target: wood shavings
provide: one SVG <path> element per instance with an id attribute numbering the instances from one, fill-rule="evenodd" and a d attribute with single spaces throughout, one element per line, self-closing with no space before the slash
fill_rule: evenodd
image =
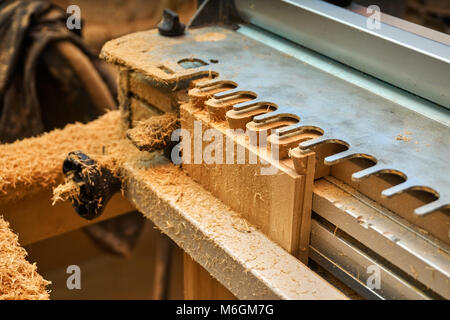
<path id="1" fill-rule="evenodd" d="M 408 136 L 412 134 L 412 133 L 408 131 L 405 131 L 404 134 L 399 134 L 396 136 L 396 140 L 401 141 L 408 142 L 413 139 L 412 138 Z"/>
<path id="2" fill-rule="evenodd" d="M 61 201 L 63 202 L 68 200 L 69 199 L 76 199 L 79 197 L 80 189 L 80 184 L 73 181 L 71 177 L 68 177 L 65 183 L 60 185 L 53 189 L 52 205 L 55 205 L 56 202 Z"/>
<path id="3" fill-rule="evenodd" d="M 250 233 L 251 231 L 250 227 L 248 223 L 245 219 L 238 217 L 232 217 L 231 222 L 232 227 L 237 230 L 237 231 L 246 233 Z"/>
<path id="4" fill-rule="evenodd" d="M 63 130 L 57 129 L 37 137 L 27 139 L 10 144 L 0 144 L 0 203 L 19 200 L 25 196 L 31 196 L 46 188 L 58 185 L 64 181 L 61 166 L 68 153 L 75 150 L 79 150 L 87 154 L 97 161 L 99 165 L 107 167 L 115 176 L 120 176 L 122 164 L 128 161 L 133 162 L 140 166 L 146 166 L 153 157 L 151 153 L 139 151 L 126 137 L 126 129 L 123 124 L 119 111 L 110 111 L 98 119 L 87 124 L 76 123 L 68 125 Z"/>
<path id="5" fill-rule="evenodd" d="M 133 128 L 127 131 L 127 136 L 139 150 L 153 152 L 162 149 L 171 144 L 171 136 L 174 130 L 180 128 L 180 123 L 176 115 L 168 113 L 160 116 L 154 116 L 145 121 L 138 122 L 138 124 Z"/>
<path id="6" fill-rule="evenodd" d="M 397 134 L 396 140 L 400 141 L 404 141 L 406 142 L 411 141 L 409 140 L 411 139 L 406 136 L 399 134 L 398 136 Z"/>
<path id="7" fill-rule="evenodd" d="M 37 267 L 35 263 L 31 264 L 26 260 L 27 252 L 19 245 L 17 235 L 12 232 L 9 228 L 9 224 L 0 215 L 0 300 L 49 300 L 49 292 L 46 287 L 51 283 L 43 278 L 37 272 Z"/>

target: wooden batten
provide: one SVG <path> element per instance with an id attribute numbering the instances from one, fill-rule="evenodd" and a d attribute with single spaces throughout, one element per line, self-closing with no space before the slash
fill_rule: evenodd
<path id="1" fill-rule="evenodd" d="M 223 202 L 228 205 L 257 227 L 274 241 L 306 263 L 308 258 L 312 193 L 312 186 L 314 175 L 314 164 L 315 158 L 313 152 L 304 155 L 305 169 L 303 173 L 296 172 L 292 166 L 287 165 L 288 159 L 282 159 L 275 161 L 272 157 L 270 149 L 263 146 L 251 145 L 245 134 L 236 134 L 230 131 L 225 121 L 211 121 L 208 111 L 189 104 L 184 104 L 180 106 L 181 127 L 189 132 L 191 139 L 189 155 L 190 159 L 186 159 L 186 151 L 184 154 L 183 167 L 194 180 L 211 192 Z M 200 145 L 202 156 L 210 143 L 201 141 L 204 134 L 208 129 L 213 129 L 222 140 L 222 164 L 213 163 L 209 164 L 202 160 L 196 159 L 194 154 Z M 232 158 L 227 159 L 227 149 L 231 144 L 234 150 Z M 243 150 L 244 162 L 238 162 L 238 149 Z M 262 174 L 264 169 L 268 170 L 272 166 L 276 174 Z M 195 131 L 201 126 L 201 131 Z M 196 121 L 197 129 L 193 126 Z"/>

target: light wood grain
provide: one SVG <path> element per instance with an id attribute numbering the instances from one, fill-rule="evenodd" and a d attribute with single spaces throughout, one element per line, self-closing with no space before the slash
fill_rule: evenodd
<path id="1" fill-rule="evenodd" d="M 237 298 L 219 282 L 215 279 L 201 266 L 196 262 L 186 253 L 184 253 L 184 300 L 207 300 L 211 299 L 216 300 L 236 300 Z"/>

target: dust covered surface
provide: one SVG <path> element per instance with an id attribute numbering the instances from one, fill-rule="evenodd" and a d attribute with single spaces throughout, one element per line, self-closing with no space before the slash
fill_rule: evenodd
<path id="1" fill-rule="evenodd" d="M 233 31 L 218 27 L 209 27 L 189 30 L 181 37 L 165 37 L 159 36 L 157 30 L 151 30 L 133 33 L 110 41 L 103 46 L 100 57 L 110 63 L 113 64 L 126 67 L 131 70 L 136 71 L 152 79 L 165 84 L 175 84 L 182 80 L 202 74 L 211 74 L 210 70 L 185 69 L 171 63 L 169 67 L 164 66 L 164 62 L 169 62 L 168 58 L 173 52 L 173 47 L 181 44 L 186 45 L 190 43 L 215 42 L 220 42 L 227 38 Z"/>
<path id="2" fill-rule="evenodd" d="M 105 166 L 118 176 L 122 175 L 120 169 L 125 161 L 144 162 L 153 157 L 150 153 L 138 151 L 126 137 L 124 126 L 119 111 L 110 111 L 98 119 L 87 124 L 70 124 L 62 130 L 58 129 L 34 138 L 27 139 L 10 144 L 0 145 L 0 203 L 19 200 L 26 196 L 35 194 L 44 188 L 55 186 L 63 182 L 62 164 L 69 152 L 79 150 L 93 158 L 100 164 Z"/>
<path id="3" fill-rule="evenodd" d="M 49 300 L 49 292 L 46 287 L 51 283 L 43 278 L 37 272 L 37 267 L 35 263 L 31 264 L 26 260 L 27 252 L 18 244 L 18 236 L 9 229 L 9 224 L 0 215 L 0 300 Z"/>
<path id="4" fill-rule="evenodd" d="M 215 32 L 209 32 L 195 36 L 195 40 L 201 42 L 207 41 L 212 42 L 224 40 L 227 36 L 225 33 Z"/>
<path id="5" fill-rule="evenodd" d="M 141 168 L 125 165 L 126 175 L 125 184 L 127 197 L 136 205 L 137 209 L 150 219 L 179 246 L 237 297 L 243 299 L 345 299 L 346 297 L 312 271 L 293 256 L 271 241 L 256 228 L 241 217 L 241 215 L 219 200 L 189 177 L 184 170 L 172 164 L 159 164 L 154 162 L 155 167 Z"/>

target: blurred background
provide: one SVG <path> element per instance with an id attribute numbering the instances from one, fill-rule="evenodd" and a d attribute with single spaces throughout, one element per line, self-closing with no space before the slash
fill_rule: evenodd
<path id="1" fill-rule="evenodd" d="M 105 41 L 133 32 L 155 27 L 161 18 L 162 10 L 167 7 L 176 11 L 179 15 L 182 22 L 186 24 L 197 8 L 197 0 L 157 0 L 153 1 L 143 0 L 52 0 L 52 2 L 66 9 L 71 3 L 80 6 L 85 24 L 83 30 L 83 37 L 88 45 L 98 53 Z M 450 0 L 355 0 L 351 2 L 364 6 L 378 5 L 382 12 L 441 32 L 450 33 Z"/>
<path id="2" fill-rule="evenodd" d="M 369 0 L 355 0 L 352 2 L 363 6 L 378 5 L 383 13 L 397 17 L 444 33 L 450 33 L 450 0 Z"/>
<path id="3" fill-rule="evenodd" d="M 52 0 L 51 2 L 63 8 L 67 8 L 70 5 L 78 5 L 81 9 L 81 16 L 84 21 L 83 30 L 83 37 L 86 43 L 95 51 L 99 52 L 103 44 L 107 41 L 129 33 L 153 28 L 160 22 L 162 14 L 164 8 L 169 8 L 177 12 L 180 17 L 181 22 L 186 24 L 194 13 L 197 7 L 197 0 L 154 0 L 150 1 L 146 0 Z"/>
<path id="4" fill-rule="evenodd" d="M 155 28 L 161 20 L 164 7 L 177 11 L 182 23 L 186 24 L 197 9 L 197 0 L 162 0 L 158 1 L 138 0 L 57 0 L 51 1 L 29 0 L 0 0 L 0 143 L 9 143 L 54 129 L 64 127 L 67 123 L 91 121 L 106 111 L 117 108 L 116 69 L 97 58 L 102 46 L 107 41 L 133 32 Z M 49 286 L 51 299 L 183 299 L 183 252 L 158 230 L 151 221 L 136 211 L 26 246 L 29 261 L 37 263 L 40 275 L 53 283 Z M 82 29 L 70 32 L 66 26 L 66 8 L 71 5 L 77 5 L 81 8 Z M 78 265 L 82 273 L 82 290 L 69 290 L 66 285 L 67 269 L 69 265 Z"/>

